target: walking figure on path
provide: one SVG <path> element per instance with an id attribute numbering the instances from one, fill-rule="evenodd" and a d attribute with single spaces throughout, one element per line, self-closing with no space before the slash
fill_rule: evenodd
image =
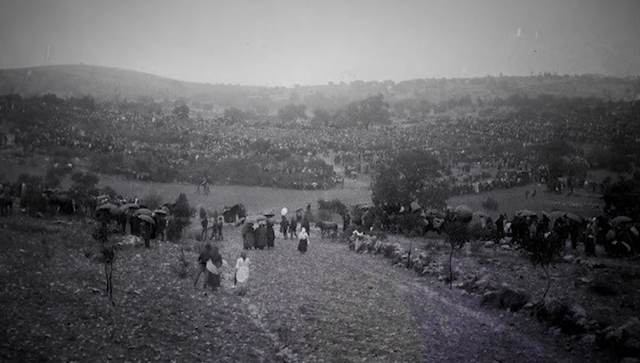
<path id="1" fill-rule="evenodd" d="M 305 254 L 307 252 L 309 241 L 309 236 L 306 230 L 303 226 L 299 235 L 299 239 L 298 250 L 301 254 Z"/>
<path id="2" fill-rule="evenodd" d="M 236 271 L 234 279 L 234 286 L 238 287 L 238 294 L 243 296 L 246 292 L 248 283 L 249 275 L 249 270 L 250 260 L 247 256 L 246 251 L 241 251 L 241 256 L 237 261 L 235 267 Z"/>

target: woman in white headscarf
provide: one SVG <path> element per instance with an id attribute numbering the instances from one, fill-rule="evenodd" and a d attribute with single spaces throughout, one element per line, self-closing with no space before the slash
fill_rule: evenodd
<path id="1" fill-rule="evenodd" d="M 309 243 L 309 236 L 305 227 L 304 229 L 304 226 L 298 236 L 299 238 L 298 251 L 299 251 L 303 254 L 307 252 L 307 248 Z"/>

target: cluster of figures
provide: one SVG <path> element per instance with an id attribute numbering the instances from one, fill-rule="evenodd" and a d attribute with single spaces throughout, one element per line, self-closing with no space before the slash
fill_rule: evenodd
<path id="1" fill-rule="evenodd" d="M 143 205 L 139 205 L 135 203 L 127 203 L 118 205 L 108 202 L 100 204 L 96 209 L 95 214 L 96 219 L 100 222 L 108 225 L 114 222 L 118 224 L 120 231 L 124 236 L 128 230 L 130 234 L 142 238 L 147 249 L 151 247 L 150 240 L 165 240 L 167 227 L 171 221 L 170 208 L 166 205 L 152 211 Z"/>
<path id="2" fill-rule="evenodd" d="M 200 254 L 198 258 L 198 262 L 200 269 L 194 281 L 194 287 L 197 285 L 200 275 L 205 274 L 204 288 L 210 288 L 214 291 L 218 290 L 221 286 L 221 278 L 223 269 L 228 268 L 219 251 L 219 247 L 207 243 L 204 249 Z M 234 274 L 234 288 L 238 288 L 237 292 L 241 295 L 245 295 L 248 285 L 250 260 L 247 256 L 246 251 L 241 251 L 240 257 L 237 259 Z"/>
<path id="3" fill-rule="evenodd" d="M 275 247 L 275 235 L 274 224 L 270 217 L 265 219 L 255 220 L 249 219 L 245 219 L 242 229 L 243 249 L 270 249 Z M 298 250 L 302 253 L 306 253 L 309 242 L 310 221 L 308 215 L 302 216 L 301 210 L 299 210 L 290 220 L 283 214 L 281 218 L 279 231 L 284 239 L 298 239 Z M 300 232 L 298 232 L 298 226 L 300 226 Z"/>

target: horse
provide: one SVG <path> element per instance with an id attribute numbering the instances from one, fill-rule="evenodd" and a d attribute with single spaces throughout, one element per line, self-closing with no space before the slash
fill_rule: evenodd
<path id="1" fill-rule="evenodd" d="M 238 220 L 247 217 L 246 210 L 243 204 L 237 204 L 231 207 L 225 207 L 222 213 L 224 217 L 224 222 L 229 223 L 234 223 Z"/>
<path id="2" fill-rule="evenodd" d="M 338 233 L 338 225 L 336 222 L 324 221 L 320 221 L 316 223 L 316 227 L 320 228 L 321 232 L 321 238 L 325 238 L 325 235 L 329 236 L 332 238 L 336 238 Z"/>

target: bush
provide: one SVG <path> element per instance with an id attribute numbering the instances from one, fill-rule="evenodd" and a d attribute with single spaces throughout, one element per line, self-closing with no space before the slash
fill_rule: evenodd
<path id="1" fill-rule="evenodd" d="M 152 210 L 156 209 L 160 207 L 162 203 L 162 196 L 158 193 L 154 191 L 155 192 L 151 192 L 141 199 L 141 204 Z"/>
<path id="2" fill-rule="evenodd" d="M 187 226 L 191 225 L 191 220 L 190 218 L 192 209 L 189 204 L 186 194 L 181 193 L 177 199 L 175 203 L 175 207 L 172 211 L 173 217 L 169 222 L 167 229 L 167 238 L 171 241 L 177 241 L 181 238 L 183 233 Z"/>

